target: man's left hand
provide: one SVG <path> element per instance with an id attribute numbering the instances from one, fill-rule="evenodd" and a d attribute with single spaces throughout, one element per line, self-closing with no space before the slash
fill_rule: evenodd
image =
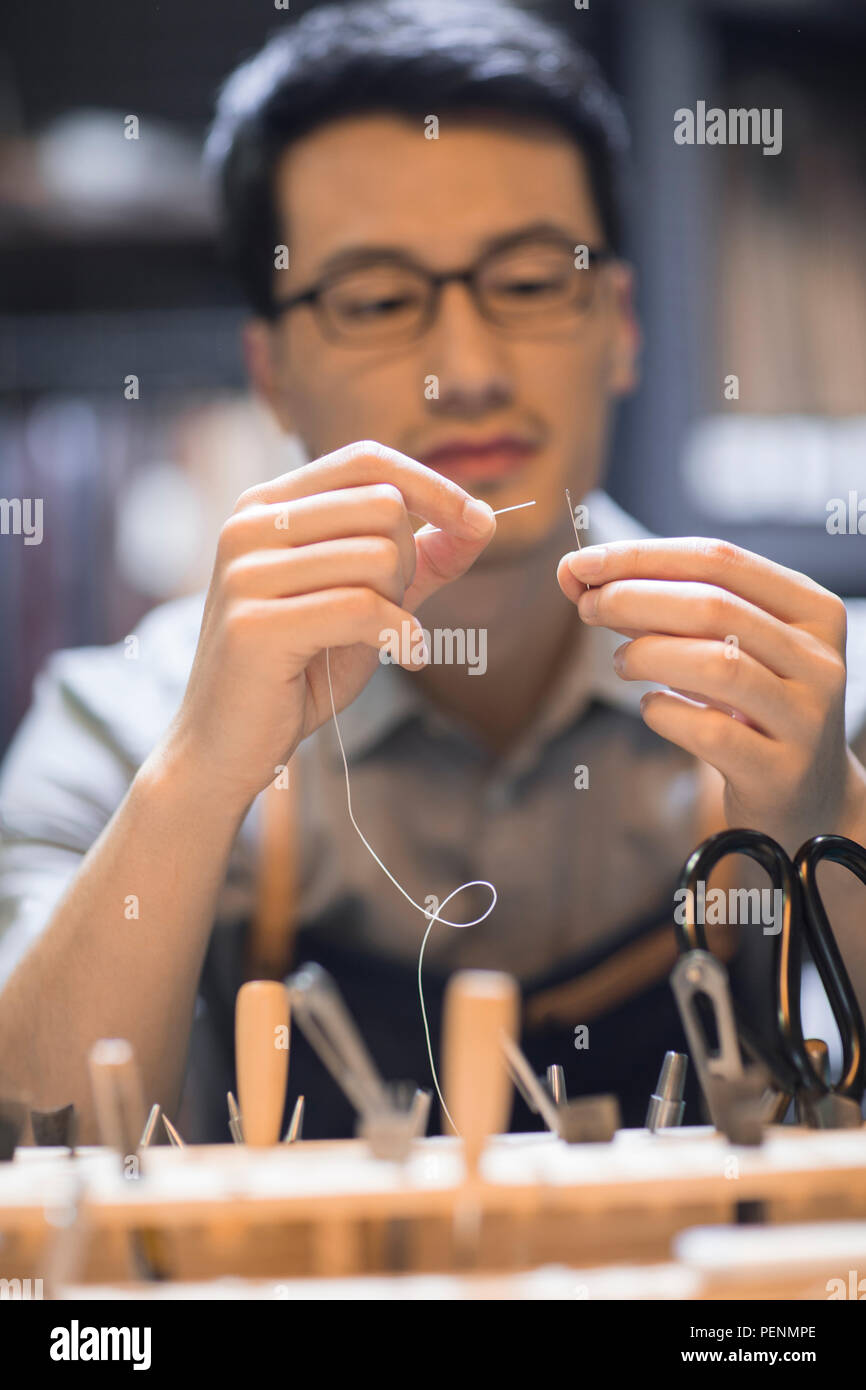
<path id="1" fill-rule="evenodd" d="M 724 541 L 702 538 L 632 540 L 591 547 L 564 556 L 556 572 L 561 587 L 587 625 L 608 627 L 631 639 L 618 648 L 613 661 L 621 679 L 656 682 L 669 688 L 645 694 L 640 706 L 645 723 L 655 732 L 718 769 L 725 781 L 724 806 L 727 825 L 756 828 L 776 837 L 792 851 L 814 833 L 854 833 L 866 823 L 866 772 L 847 745 L 844 723 L 846 611 L 843 600 L 805 576 Z"/>

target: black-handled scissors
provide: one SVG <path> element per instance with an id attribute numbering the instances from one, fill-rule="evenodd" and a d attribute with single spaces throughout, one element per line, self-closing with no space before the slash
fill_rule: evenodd
<path id="1" fill-rule="evenodd" d="M 824 860 L 842 864 L 866 886 L 866 850 L 854 841 L 838 835 L 821 835 L 804 842 L 792 861 L 782 847 L 768 836 L 750 829 L 732 829 L 715 834 L 696 848 L 684 867 L 679 887 L 688 890 L 686 920 L 675 925 L 679 951 L 709 950 L 704 926 L 692 910 L 699 887 L 723 858 L 734 853 L 747 855 L 762 866 L 781 895 L 781 921 L 775 920 L 772 941 L 772 1035 L 768 1040 L 759 1036 L 742 1012 L 734 1008 L 737 1030 L 747 1051 L 767 1068 L 779 1090 L 794 1095 L 809 1109 L 830 1094 L 861 1103 L 866 1083 L 866 1031 L 858 1002 L 829 923 L 816 881 L 817 866 Z M 800 1010 L 802 943 L 806 939 L 841 1036 L 843 1059 L 840 1079 L 833 1085 L 820 1076 L 804 1043 Z"/>

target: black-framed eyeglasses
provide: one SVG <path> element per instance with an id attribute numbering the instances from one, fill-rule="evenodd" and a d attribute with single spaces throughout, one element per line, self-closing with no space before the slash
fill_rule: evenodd
<path id="1" fill-rule="evenodd" d="M 284 300 L 274 302 L 268 317 L 273 321 L 305 304 L 315 313 L 324 336 L 333 342 L 359 345 L 403 345 L 425 334 L 436 318 L 443 286 L 454 281 L 465 284 L 483 318 L 503 329 L 521 333 L 584 313 L 592 306 L 596 267 L 617 257 L 610 249 L 590 249 L 563 236 L 531 234 L 488 252 L 468 268 L 435 273 L 408 256 L 372 251 L 329 273 L 316 284 Z"/>

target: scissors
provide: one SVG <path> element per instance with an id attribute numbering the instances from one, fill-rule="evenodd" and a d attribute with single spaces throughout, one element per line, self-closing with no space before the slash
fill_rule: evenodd
<path id="1" fill-rule="evenodd" d="M 815 1127 L 862 1124 L 861 1104 L 866 1084 L 866 1031 L 859 1005 L 829 923 L 816 880 L 818 865 L 825 861 L 842 864 L 866 886 L 866 850 L 856 842 L 839 835 L 820 835 L 806 841 L 791 861 L 784 849 L 767 835 L 748 829 L 730 829 L 712 836 L 697 847 L 684 866 L 679 887 L 688 889 L 686 919 L 675 924 L 678 949 L 700 968 L 709 949 L 703 923 L 695 918 L 694 905 L 699 888 L 719 862 L 730 854 L 745 854 L 763 867 L 780 896 L 781 911 L 772 936 L 772 1026 L 763 1037 L 734 1005 L 733 1020 L 738 1038 L 747 1053 L 764 1068 L 782 1097 L 795 1096 L 800 1114 Z M 843 1056 L 840 1078 L 833 1083 L 816 1067 L 803 1036 L 800 1007 L 803 941 L 808 945 L 840 1034 Z M 707 962 L 724 970 L 714 958 Z M 735 1072 L 741 1063 L 737 1055 Z"/>

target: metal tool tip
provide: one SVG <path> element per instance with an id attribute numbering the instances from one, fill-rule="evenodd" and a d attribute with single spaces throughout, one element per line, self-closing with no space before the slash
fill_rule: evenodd
<path id="1" fill-rule="evenodd" d="M 550 1064 L 547 1069 L 546 1077 L 548 1086 L 554 1102 L 557 1106 L 565 1104 L 567 1100 L 564 1069 L 560 1064 Z"/>
<path id="2" fill-rule="evenodd" d="M 657 1083 L 656 1094 L 665 1099 L 674 1100 L 681 1100 L 684 1093 L 688 1062 L 687 1054 L 668 1051 L 665 1055 Z"/>

